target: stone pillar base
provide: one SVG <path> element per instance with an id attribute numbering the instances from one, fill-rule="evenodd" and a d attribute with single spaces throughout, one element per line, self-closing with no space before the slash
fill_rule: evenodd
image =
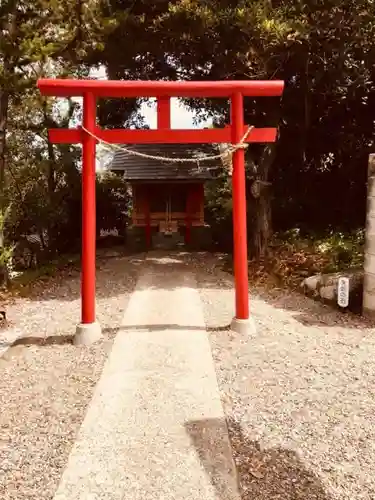
<path id="1" fill-rule="evenodd" d="M 101 330 L 101 325 L 97 322 L 93 322 L 95 323 L 81 324 L 77 325 L 76 329 L 76 333 L 73 339 L 73 344 L 77 346 L 81 345 L 85 345 L 87 346 L 91 345 L 101 339 L 102 335 Z"/>
<path id="2" fill-rule="evenodd" d="M 256 327 L 254 322 L 252 318 L 246 319 L 241 319 L 233 318 L 232 322 L 231 323 L 231 329 L 232 331 L 237 333 L 246 335 L 251 336 L 255 335 L 256 331 Z"/>

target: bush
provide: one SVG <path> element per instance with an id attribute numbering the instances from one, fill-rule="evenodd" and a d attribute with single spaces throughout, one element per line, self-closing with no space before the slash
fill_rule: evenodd
<path id="1" fill-rule="evenodd" d="M 307 276 L 319 273 L 330 273 L 362 267 L 364 257 L 364 231 L 362 230 L 350 233 L 330 232 L 324 235 L 303 235 L 299 229 L 293 229 L 283 233 L 275 234 L 270 245 L 270 256 L 266 266 L 270 273 L 283 282 L 292 285 L 299 285 L 301 280 Z"/>
<path id="2" fill-rule="evenodd" d="M 10 211 L 10 206 L 3 211 L 0 211 L 0 230 L 1 236 L 3 240 L 3 244 L 0 248 L 0 286 L 8 285 L 9 277 L 9 268 L 12 257 L 13 251 L 13 246 L 5 245 L 4 242 L 5 241 L 4 236 L 6 224 Z"/>
<path id="3" fill-rule="evenodd" d="M 81 177 L 77 173 L 71 182 L 64 182 L 57 186 L 54 193 L 50 195 L 45 184 L 36 182 L 29 186 L 25 195 L 21 198 L 18 192 L 14 193 L 14 202 L 6 228 L 6 234 L 8 241 L 18 242 L 25 235 L 35 233 L 41 236 L 46 232 L 48 236 L 48 259 L 57 254 L 79 252 L 81 244 L 82 209 L 81 204 Z M 128 221 L 129 198 L 127 185 L 123 179 L 110 173 L 106 173 L 97 175 L 96 184 L 97 237 L 101 229 L 108 230 L 116 228 L 123 233 Z"/>

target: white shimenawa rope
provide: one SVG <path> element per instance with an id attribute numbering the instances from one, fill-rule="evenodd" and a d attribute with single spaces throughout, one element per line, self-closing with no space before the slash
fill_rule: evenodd
<path id="1" fill-rule="evenodd" d="M 250 133 L 255 127 L 250 125 L 244 135 L 239 142 L 240 143 L 230 145 L 220 153 L 215 155 L 204 155 L 198 158 L 182 158 L 166 157 L 147 154 L 132 150 L 116 144 L 110 143 L 100 138 L 82 125 L 81 129 L 95 139 L 109 150 L 119 150 L 127 154 L 153 160 L 174 163 L 185 163 L 189 162 L 198 164 L 205 161 L 220 159 L 232 154 L 239 149 L 245 149 L 249 146 L 245 141 Z"/>

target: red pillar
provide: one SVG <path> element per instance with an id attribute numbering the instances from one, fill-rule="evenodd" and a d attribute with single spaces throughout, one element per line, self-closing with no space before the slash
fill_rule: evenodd
<path id="1" fill-rule="evenodd" d="M 81 288 L 82 305 L 81 306 L 82 324 L 89 324 L 95 322 L 95 284 L 96 262 L 96 170 L 95 166 L 96 162 L 96 140 L 88 134 L 83 131 L 82 144 L 83 144 L 82 157 L 82 265 Z M 88 130 L 95 132 L 96 116 L 96 101 L 95 96 L 91 93 L 85 93 L 83 101 L 83 126 Z"/>
<path id="2" fill-rule="evenodd" d="M 157 129 L 171 129 L 171 105 L 169 97 L 158 97 L 157 100 Z"/>
<path id="3" fill-rule="evenodd" d="M 238 149 L 233 155 L 232 193 L 233 207 L 234 252 L 235 293 L 236 311 L 236 319 L 249 319 L 248 272 L 247 237 L 246 206 L 246 187 L 245 164 L 245 153 L 244 149 Z M 236 144 L 240 142 L 242 138 L 244 129 L 243 101 L 242 94 L 238 92 L 233 94 L 231 98 L 231 121 L 232 143 Z"/>

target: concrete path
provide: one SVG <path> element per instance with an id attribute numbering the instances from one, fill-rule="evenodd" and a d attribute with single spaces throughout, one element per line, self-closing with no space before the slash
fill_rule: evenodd
<path id="1" fill-rule="evenodd" d="M 71 454 L 55 498 L 57 500 L 239 500 L 236 475 L 208 339 L 205 328 L 201 303 L 194 276 L 181 262 L 166 258 L 156 259 L 149 258 L 125 313 L 122 331 L 118 334 Z"/>

